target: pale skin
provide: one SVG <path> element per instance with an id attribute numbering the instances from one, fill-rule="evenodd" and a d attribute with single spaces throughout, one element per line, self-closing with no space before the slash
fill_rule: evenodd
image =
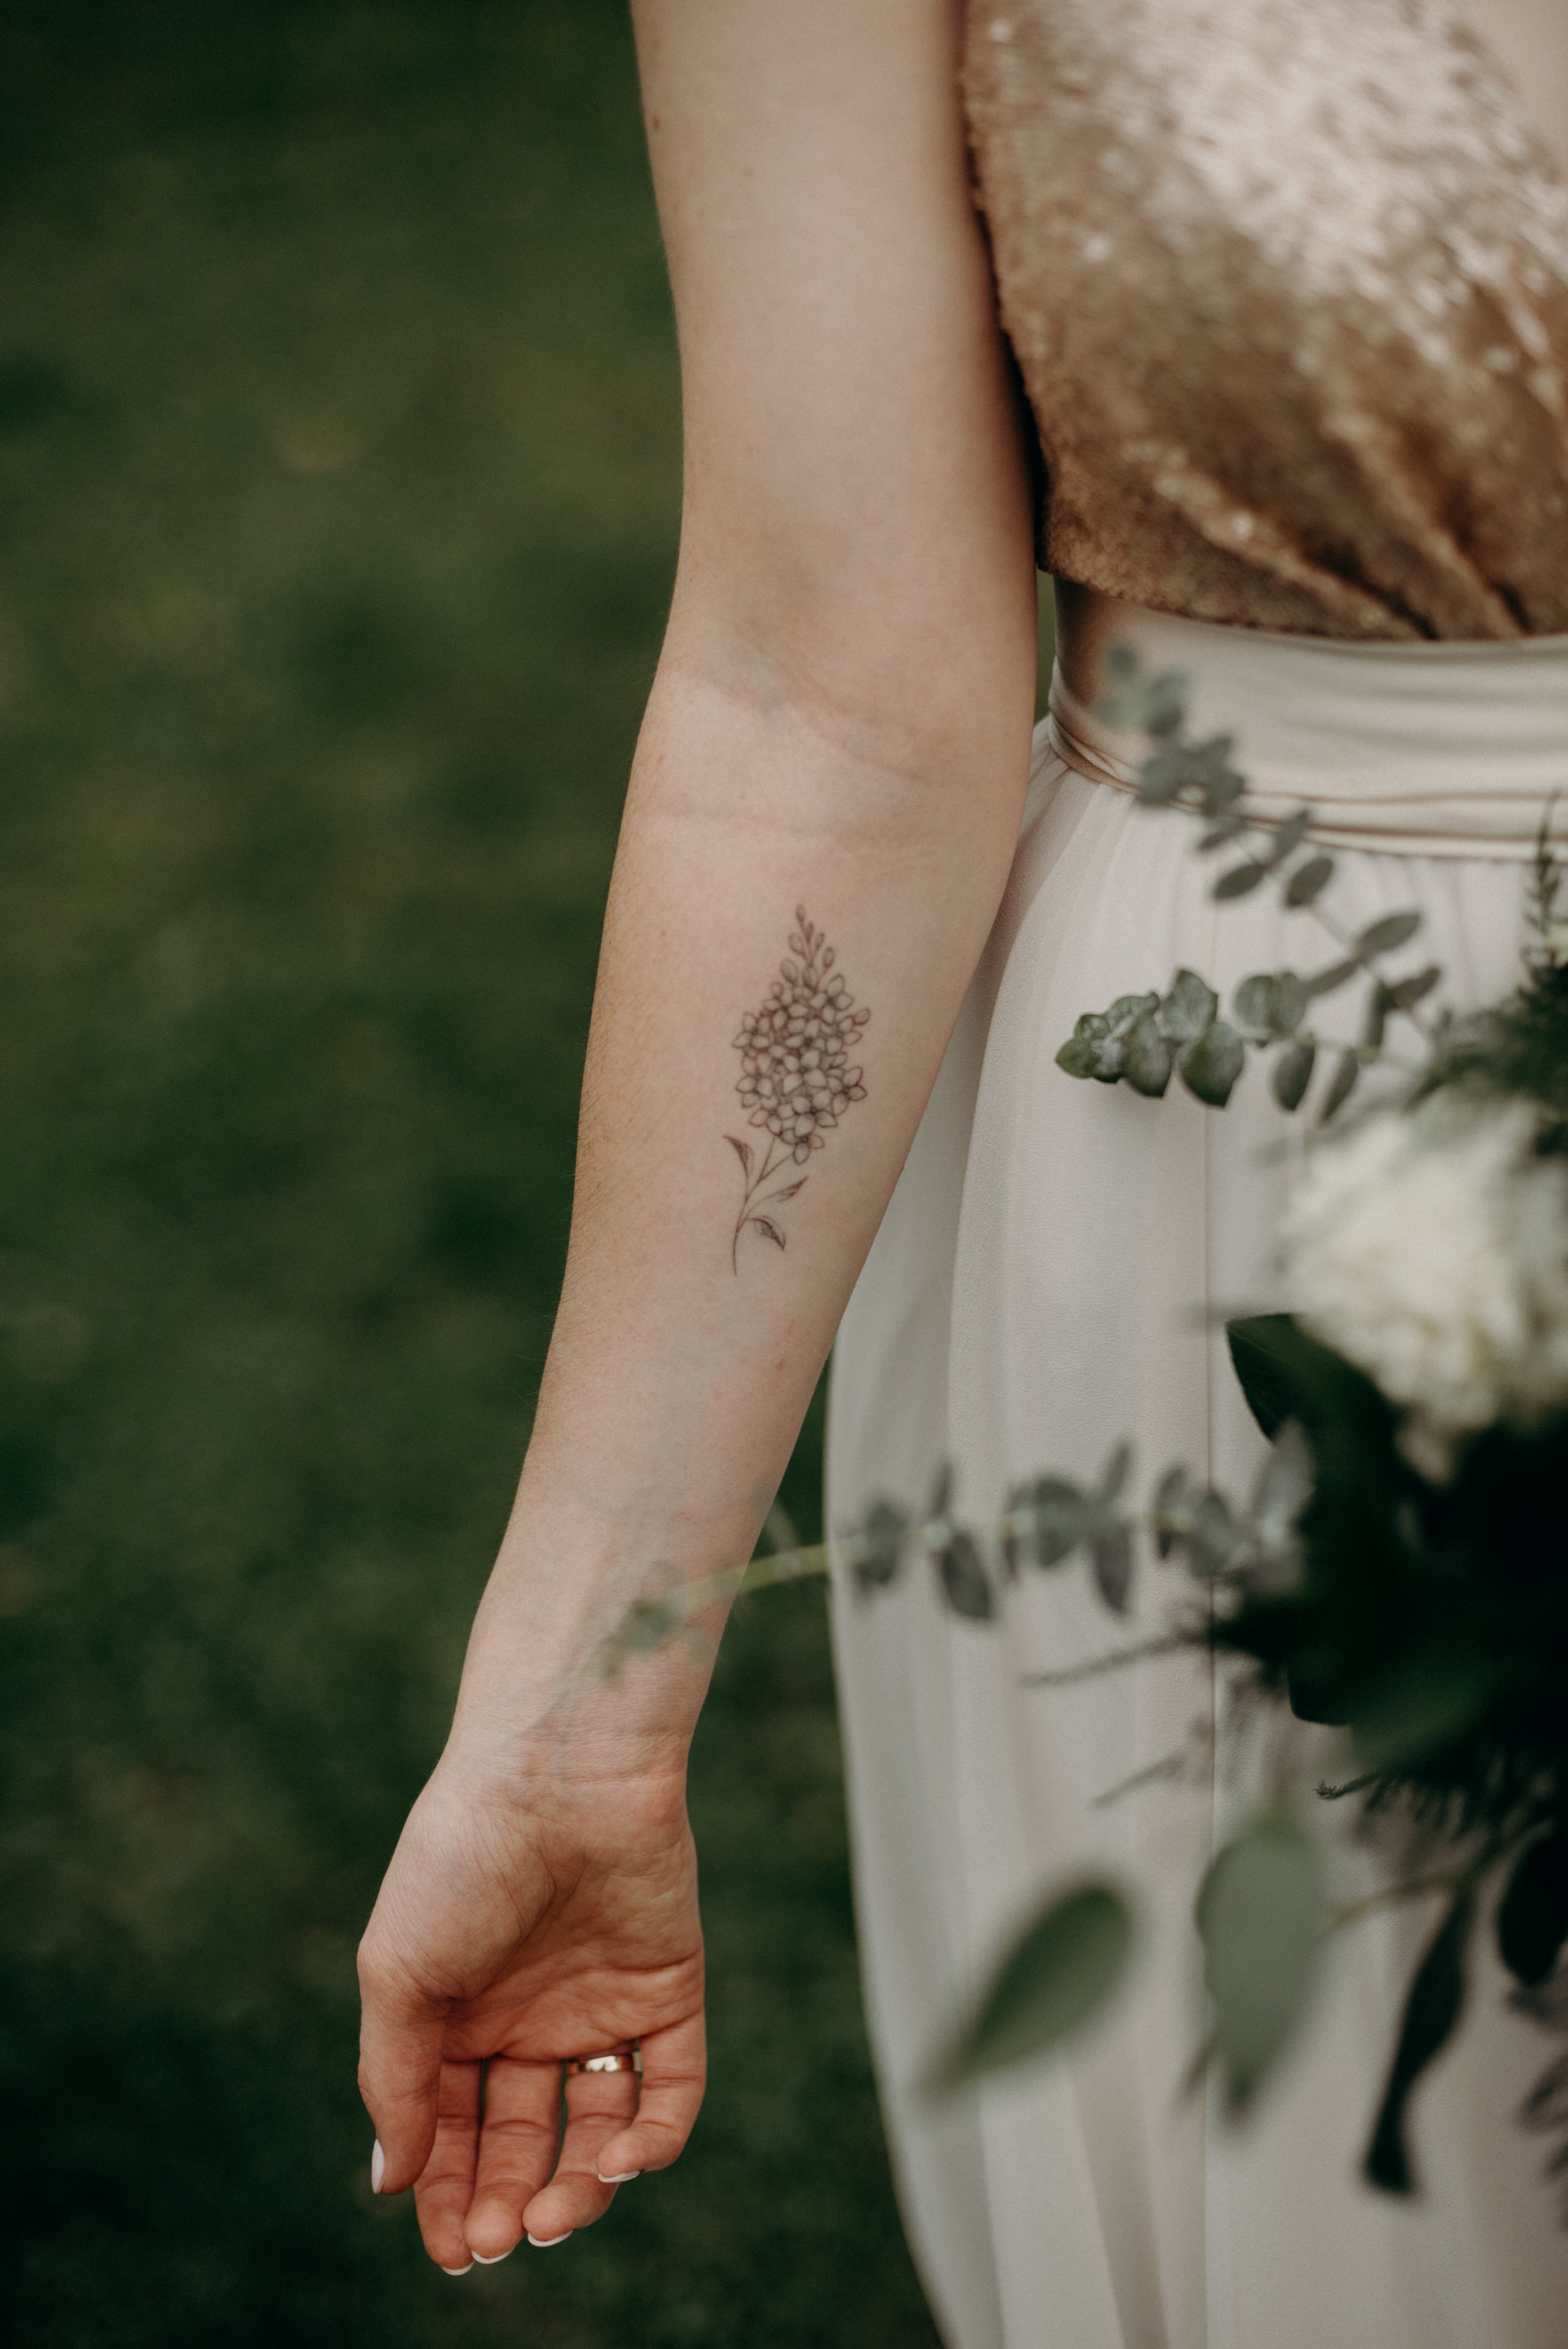
<path id="1" fill-rule="evenodd" d="M 449 2271 L 568 2235 L 603 2216 L 620 2182 L 678 2158 L 704 2093 L 703 1947 L 684 1780 L 719 1624 L 601 1680 L 594 1653 L 630 1600 L 747 1558 L 917 1123 L 1007 877 L 1026 782 L 1036 645 L 1028 471 L 966 173 L 953 0 L 634 0 L 650 147 L 675 294 L 684 376 L 686 490 L 678 573 L 668 631 L 635 760 L 609 906 L 584 1089 L 576 1202 L 565 1288 L 516 1504 L 475 1624 L 448 1747 L 405 1827 L 363 1944 L 363 2091 L 382 2154 L 381 2191 L 414 2189 L 426 2248 Z M 788 1245 L 735 1257 L 737 1024 L 775 978 L 798 904 L 825 930 L 872 1017 L 862 1050 L 866 1092 L 810 1160 L 810 1182 L 789 1205 Z M 1502 55 L 1540 33 L 1550 70 L 1519 75 L 1538 125 L 1562 150 L 1568 38 L 1559 0 L 1470 0 L 1465 13 Z M 575 2076 L 560 2128 L 562 2061 L 641 2043 L 645 2074 Z"/>
<path id="2" fill-rule="evenodd" d="M 575 1212 L 564 1292 L 515 1508 L 475 1625 L 449 1742 L 403 1834 L 363 1945 L 363 2090 L 383 2153 L 382 2191 L 414 2189 L 429 2256 L 450 2271 L 585 2227 L 607 2209 L 618 2178 L 667 2167 L 684 2147 L 704 2091 L 703 1950 L 684 1776 L 718 1624 L 602 1683 L 593 1652 L 630 1599 L 748 1557 L 848 1296 L 899 1172 L 1006 879 L 1026 780 L 1037 651 L 1028 469 L 967 177 L 952 0 L 642 0 L 634 12 L 654 171 L 674 285 L 683 366 L 686 484 L 678 575 L 667 636 L 637 750 L 610 901 L 584 1092 Z M 776 978 L 799 903 L 831 940 L 872 1019 L 863 1049 L 866 1091 L 813 1157 L 781 1250 L 757 1237 L 736 1270 L 738 1024 Z M 560 2133 L 561 2059 L 641 2044 L 645 2075 L 575 2076 Z"/>

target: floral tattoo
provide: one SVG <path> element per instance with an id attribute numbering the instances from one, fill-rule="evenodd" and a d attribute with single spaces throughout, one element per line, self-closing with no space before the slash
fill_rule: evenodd
<path id="1" fill-rule="evenodd" d="M 799 1174 L 769 1190 L 773 1178 L 807 1164 L 851 1102 L 866 1097 L 861 1069 L 849 1058 L 871 1013 L 856 1007 L 841 976 L 834 971 L 835 953 L 799 905 L 787 957 L 762 1008 L 747 1015 L 734 1041 L 744 1064 L 737 1088 L 750 1124 L 767 1134 L 758 1164 L 758 1145 L 727 1134 L 743 1170 L 744 1195 L 732 1238 L 732 1265 L 738 1273 L 738 1240 L 748 1226 L 783 1250 L 787 1238 L 775 1217 L 762 1211 L 795 1197 L 808 1178 Z"/>

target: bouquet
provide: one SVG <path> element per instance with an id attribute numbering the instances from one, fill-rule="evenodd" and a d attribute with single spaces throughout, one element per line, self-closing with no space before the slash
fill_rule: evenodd
<path id="1" fill-rule="evenodd" d="M 1315 1139 L 1283 1236 L 1284 1289 L 1295 1309 L 1227 1324 L 1235 1375 L 1271 1450 L 1250 1495 L 1225 1494 L 1173 1463 L 1135 1506 L 1130 1447 L 1118 1439 L 1093 1485 L 1046 1473 L 1020 1484 L 998 1522 L 965 1525 L 943 1467 L 923 1514 L 881 1498 L 832 1547 L 868 1602 L 925 1561 L 948 1608 L 979 1624 L 994 1618 L 999 1582 L 1082 1562 L 1109 1614 L 1125 1616 L 1141 1549 L 1180 1572 L 1168 1628 L 1045 1683 L 1189 1647 L 1223 1659 L 1244 1721 L 1295 1719 L 1339 1733 L 1347 1762 L 1339 1784 L 1307 1786 L 1276 1736 L 1271 1793 L 1194 1888 L 1210 2015 L 1192 2076 L 1214 2070 L 1229 2112 L 1245 2115 L 1301 2026 L 1329 1940 L 1376 1903 L 1442 1893 L 1442 1915 L 1411 1978 L 1364 2158 L 1368 2181 L 1393 2195 L 1415 2190 L 1406 2113 L 1412 2086 L 1463 2023 L 1467 1969 L 1486 1918 L 1522 2011 L 1564 2040 L 1520 2115 L 1524 2126 L 1561 2137 L 1549 2168 L 1568 2173 L 1568 920 L 1545 828 L 1537 850 L 1522 979 L 1508 999 L 1461 1019 L 1442 1008 L 1440 968 L 1398 963 L 1420 929 L 1414 909 L 1349 933 L 1334 918 L 1334 857 L 1315 842 L 1309 809 L 1270 827 L 1254 820 L 1231 738 L 1190 739 L 1181 678 L 1147 675 L 1119 650 L 1108 716 L 1149 736 L 1140 797 L 1201 816 L 1200 853 L 1226 857 L 1212 893 L 1222 903 L 1270 885 L 1315 916 L 1326 940 L 1321 967 L 1248 976 L 1226 1009 L 1200 972 L 1178 970 L 1167 992 L 1129 994 L 1081 1018 L 1057 1058 L 1067 1077 L 1163 1095 L 1174 1081 L 1219 1111 L 1257 1058 L 1283 1112 L 1312 1119 Z M 930 2065 L 934 2093 L 1063 2046 L 1102 2009 L 1124 1978 L 1136 1933 L 1136 1893 L 1098 1878 L 1047 1896 Z M 776 1518 L 774 1557 L 632 1609 L 606 1647 L 606 1669 L 665 1640 L 717 1595 L 823 1569 L 826 1551 L 802 1551 Z M 1405 1859 L 1369 1900 L 1334 1906 L 1307 1810 L 1322 1799 L 1381 1826 Z M 1323 1032 L 1353 1004 L 1354 1033 Z"/>

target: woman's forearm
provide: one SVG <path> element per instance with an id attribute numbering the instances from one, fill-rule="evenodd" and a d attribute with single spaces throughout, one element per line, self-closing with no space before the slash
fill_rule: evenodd
<path id="1" fill-rule="evenodd" d="M 686 459 L 681 556 L 669 631 L 637 752 L 608 913 L 587 1071 L 569 1271 L 517 1506 L 469 1653 L 459 1726 L 537 1717 L 579 1674 L 595 1642 L 631 1599 L 748 1557 L 853 1282 L 892 1189 L 1006 881 L 1026 784 L 1036 645 L 1029 497 L 1020 425 L 965 174 L 954 0 L 801 0 L 787 13 L 721 0 L 636 0 L 651 150 L 681 335 Z M 695 1718 L 707 1661 L 678 1644 L 636 1671 L 655 1735 Z M 619 1689 L 614 1719 L 633 1723 L 640 1700 Z"/>
<path id="2" fill-rule="evenodd" d="M 1026 767 L 1030 676 L 1016 642 L 1002 648 L 990 698 L 965 739 L 791 706 L 762 707 L 674 657 L 656 685 L 639 750 L 608 916 L 584 1093 L 576 1206 L 566 1284 L 519 1500 L 469 1672 L 467 1701 L 512 1711 L 519 1688 L 584 1654 L 612 1609 L 671 1580 L 688 1580 L 748 1556 L 847 1299 L 901 1167 L 1001 892 L 1015 841 Z M 696 1712 L 705 1671 L 678 1666 L 660 1697 L 661 1717 Z"/>

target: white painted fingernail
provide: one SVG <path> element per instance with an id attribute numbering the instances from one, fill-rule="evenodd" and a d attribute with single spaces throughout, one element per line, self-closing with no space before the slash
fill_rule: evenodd
<path id="1" fill-rule="evenodd" d="M 634 2180 L 641 2175 L 637 2170 L 624 2173 L 607 2175 L 603 2173 L 597 2173 L 600 2182 L 608 2185 L 617 2185 Z"/>
<path id="2" fill-rule="evenodd" d="M 476 2263 L 487 2265 L 499 2263 L 511 2256 L 512 2251 L 516 2248 L 515 2244 L 501 2253 L 489 2256 L 476 2253 L 472 2255 Z"/>
<path id="3" fill-rule="evenodd" d="M 453 2277 L 461 2277 L 471 2271 L 474 2262 L 471 2259 L 467 2266 L 457 2268 L 443 2267 L 442 2272 Z"/>
<path id="4" fill-rule="evenodd" d="M 550 2248 L 565 2241 L 573 2230 L 570 2230 L 555 2238 L 544 2239 L 537 2238 L 531 2233 L 527 2235 L 528 2243 L 536 2248 Z"/>
<path id="5" fill-rule="evenodd" d="M 386 2168 L 384 2152 L 377 2139 L 373 2145 L 370 2167 L 370 2182 L 373 2194 L 380 2194 Z"/>

